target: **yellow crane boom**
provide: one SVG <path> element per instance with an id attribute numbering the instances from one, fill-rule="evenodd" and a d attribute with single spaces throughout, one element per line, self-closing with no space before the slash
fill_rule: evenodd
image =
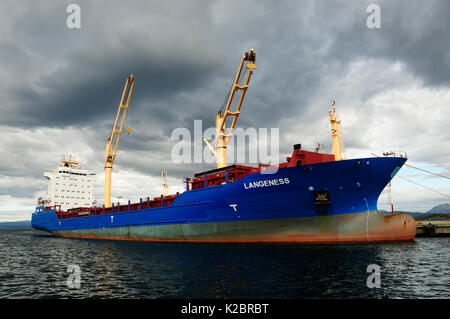
<path id="1" fill-rule="evenodd" d="M 216 117 L 216 141 L 215 150 L 205 137 L 204 140 L 217 159 L 217 168 L 221 168 L 227 166 L 227 161 L 226 157 L 227 153 L 227 146 L 233 134 L 233 131 L 236 125 L 236 122 L 239 116 L 242 105 L 249 83 L 253 70 L 257 68 L 255 63 L 256 57 L 254 50 L 252 49 L 248 52 L 246 52 L 242 59 L 233 83 L 224 112 L 219 111 Z M 240 98 L 234 111 L 230 110 L 236 91 L 242 91 Z M 249 71 L 243 85 L 239 84 L 244 64 Z M 227 117 L 232 117 L 232 122 L 227 131 L 226 124 Z"/>
<path id="2" fill-rule="evenodd" d="M 111 135 L 107 141 L 106 146 L 105 167 L 104 165 L 105 175 L 104 205 L 106 209 L 111 207 L 111 177 L 113 165 L 116 157 L 121 135 L 129 104 L 134 83 L 134 76 L 131 74 L 127 79 L 125 85 L 122 96 L 119 106 L 114 124 L 111 133 Z M 126 94 L 128 89 L 128 96 L 127 94 L 126 104 L 123 104 Z M 132 130 L 128 129 L 126 130 L 129 132 Z"/>

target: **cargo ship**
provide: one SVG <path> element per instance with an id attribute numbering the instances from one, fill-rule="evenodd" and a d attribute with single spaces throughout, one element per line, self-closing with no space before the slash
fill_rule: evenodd
<path id="1" fill-rule="evenodd" d="M 195 174 L 192 178 L 186 178 L 185 192 L 170 195 L 166 193 L 157 197 L 140 199 L 139 202 L 114 205 L 111 201 L 111 172 L 113 167 L 134 81 L 133 75 L 127 79 L 115 123 L 106 147 L 105 166 L 105 198 L 103 207 L 74 207 L 70 209 L 61 209 L 61 205 L 40 202 L 32 216 L 32 227 L 63 237 L 94 239 L 166 242 L 254 243 L 332 243 L 355 242 L 404 241 L 415 239 L 416 230 L 415 220 L 409 215 L 402 213 L 382 215 L 377 210 L 377 201 L 382 191 L 407 160 L 406 154 L 396 153 L 386 157 L 347 159 L 343 156 L 340 129 L 340 121 L 336 115 L 334 106 L 329 112 L 333 143 L 331 154 L 303 150 L 300 144 L 294 145 L 292 153 L 285 162 L 274 165 L 259 164 L 255 167 L 235 164 L 228 165 L 226 161 L 226 149 L 233 132 L 255 66 L 255 51 L 251 50 L 243 56 L 225 107 L 216 116 L 216 147 L 205 139 L 208 146 L 217 158 L 217 168 Z M 241 93 L 235 109 L 230 109 L 237 91 Z M 226 119 L 232 120 L 230 127 L 226 127 Z M 127 91 L 129 96 L 123 104 Z"/>

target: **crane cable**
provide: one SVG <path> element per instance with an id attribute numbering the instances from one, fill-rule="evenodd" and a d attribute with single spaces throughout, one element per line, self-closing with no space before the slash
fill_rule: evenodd
<path id="1" fill-rule="evenodd" d="M 225 108 L 226 103 L 227 104 L 229 97 L 231 93 L 231 90 L 234 84 L 234 79 L 229 89 L 227 94 L 226 95 L 223 103 L 219 111 L 220 111 L 222 114 Z M 243 71 L 237 83 L 238 85 L 241 82 L 245 75 L 248 69 L 249 68 L 245 68 L 244 73 Z"/>
<path id="2" fill-rule="evenodd" d="M 413 168 L 419 170 L 426 172 L 430 174 L 431 174 L 441 177 L 445 178 L 450 179 L 450 177 L 443 175 L 431 172 L 420 168 L 416 167 L 413 166 L 408 164 L 404 164 L 405 166 Z"/>
<path id="3" fill-rule="evenodd" d="M 220 109 L 219 108 L 219 112 L 223 113 L 225 106 L 229 98 L 231 91 L 232 88 L 234 84 L 234 79 L 232 83 L 233 84 L 231 84 L 227 94 L 226 95 L 223 103 Z"/>
<path id="4" fill-rule="evenodd" d="M 446 197 L 450 198 L 450 196 L 446 194 L 440 192 L 436 190 L 423 185 L 419 183 L 413 181 L 398 174 L 397 174 L 393 177 L 398 177 L 403 179 L 420 186 L 440 194 Z M 439 174 L 428 171 L 408 164 L 403 164 L 406 166 L 419 170 L 441 177 L 445 178 L 450 179 L 449 177 Z M 373 153 L 371 154 L 375 156 L 378 157 L 380 157 L 379 156 Z"/>
<path id="5" fill-rule="evenodd" d="M 446 194 L 440 192 L 436 190 L 432 189 L 428 187 L 413 181 L 402 176 L 397 174 L 397 175 L 394 176 L 399 177 L 410 182 L 423 187 L 429 190 L 433 191 L 442 195 L 446 197 L 450 198 L 450 196 Z"/>

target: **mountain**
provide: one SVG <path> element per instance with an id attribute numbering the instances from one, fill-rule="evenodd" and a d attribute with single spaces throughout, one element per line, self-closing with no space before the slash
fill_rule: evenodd
<path id="1" fill-rule="evenodd" d="M 31 222 L 30 220 L 26 220 L 24 221 L 5 222 L 0 222 L 0 229 L 31 229 Z"/>
<path id="2" fill-rule="evenodd" d="M 400 211 L 395 210 L 397 211 L 394 212 L 401 213 L 406 213 L 412 216 L 416 219 L 419 220 L 426 220 L 430 219 L 437 220 L 444 220 L 444 219 L 448 220 L 450 216 L 450 204 L 448 203 L 444 203 L 446 204 L 442 204 L 435 206 L 428 211 L 424 213 L 420 212 Z M 384 210 L 380 210 L 378 211 L 382 214 L 389 214 L 392 212 Z M 429 216 L 432 215 L 434 216 Z"/>
<path id="3" fill-rule="evenodd" d="M 450 204 L 448 203 L 443 203 L 445 204 L 438 205 L 434 207 L 425 213 L 428 214 L 446 214 L 450 213 Z"/>

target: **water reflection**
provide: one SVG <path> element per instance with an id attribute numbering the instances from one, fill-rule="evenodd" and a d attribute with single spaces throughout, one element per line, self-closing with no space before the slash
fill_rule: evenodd
<path id="1" fill-rule="evenodd" d="M 448 261 L 450 238 L 419 238 L 415 242 L 395 243 L 328 245 L 238 245 L 147 243 L 70 239 L 58 238 L 31 231 L 0 231 L 0 250 L 2 258 L 0 265 L 0 297 L 30 298 L 236 298 L 448 298 L 450 294 Z M 369 289 L 366 284 L 368 274 L 366 270 L 369 263 L 381 266 L 381 289 Z M 66 271 L 69 264 L 79 265 L 81 270 L 81 289 L 69 289 L 65 283 L 69 275 Z"/>

